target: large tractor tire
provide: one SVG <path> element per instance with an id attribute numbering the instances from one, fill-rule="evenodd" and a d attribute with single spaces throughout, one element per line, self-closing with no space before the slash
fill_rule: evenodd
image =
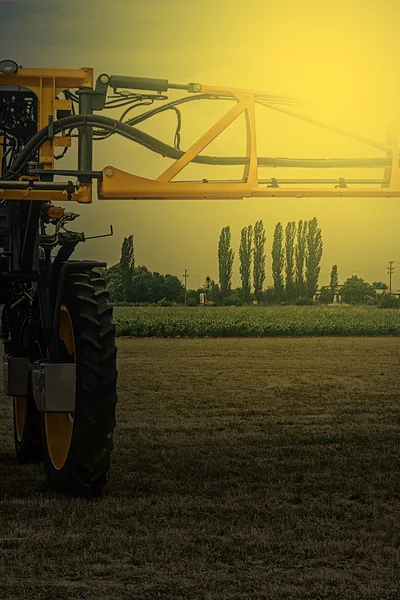
<path id="1" fill-rule="evenodd" d="M 109 303 L 104 281 L 98 274 L 92 272 L 72 274 L 67 278 L 60 309 L 59 322 L 59 339 L 62 361 L 75 363 L 75 408 L 73 413 L 43 413 L 43 421 L 44 458 L 45 468 L 50 487 L 67 495 L 93 497 L 101 495 L 110 465 L 110 455 L 113 448 L 113 431 L 115 426 L 116 390 L 117 369 L 116 364 L 115 328 L 112 321 L 112 308 Z"/>
<path id="2" fill-rule="evenodd" d="M 15 396 L 13 399 L 13 421 L 14 439 L 16 458 L 19 464 L 36 463 L 43 461 L 43 454 L 41 428 L 41 416 L 36 406 L 27 373 L 27 396 Z M 6 309 L 3 306 L 2 321 L 3 339 L 6 340 L 5 345 L 5 351 L 20 356 L 29 356 L 28 326 L 22 331 L 26 314 L 22 308 L 16 307 L 13 314 L 14 324 L 13 322 L 14 339 L 7 339 L 9 334 L 9 326 Z"/>
<path id="3" fill-rule="evenodd" d="M 13 403 L 14 439 L 16 456 L 18 463 L 22 464 L 33 463 L 40 463 L 43 459 L 43 453 L 41 429 L 41 416 L 36 407 L 32 392 L 28 382 L 28 392 L 27 396 L 14 396 Z"/>

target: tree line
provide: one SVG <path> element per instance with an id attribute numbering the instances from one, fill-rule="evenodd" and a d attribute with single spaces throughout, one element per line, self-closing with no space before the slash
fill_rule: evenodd
<path id="1" fill-rule="evenodd" d="M 155 271 L 151 272 L 145 265 L 135 266 L 134 242 L 133 234 L 124 238 L 121 248 L 121 254 L 120 261 L 108 269 L 103 269 L 102 274 L 106 281 L 110 294 L 110 298 L 113 302 L 121 304 L 126 303 L 155 303 L 168 305 L 174 302 L 180 303 L 184 303 L 184 287 L 179 279 L 176 275 L 168 274 L 164 275 Z"/>
<path id="2" fill-rule="evenodd" d="M 281 222 L 276 223 L 273 235 L 270 264 L 273 286 L 264 287 L 267 271 L 267 258 L 265 250 L 267 237 L 262 220 L 242 228 L 238 252 L 241 287 L 232 290 L 232 280 L 235 255 L 231 241 L 230 226 L 222 227 L 218 245 L 219 282 L 215 282 L 209 275 L 200 289 L 187 289 L 187 305 L 194 306 L 200 303 L 200 294 L 204 294 L 208 303 L 219 305 L 235 305 L 246 304 L 255 300 L 259 303 L 284 303 L 311 304 L 318 289 L 318 302 L 331 303 L 339 292 L 342 300 L 348 303 L 373 303 L 377 298 L 376 289 L 387 290 L 387 285 L 382 282 L 368 283 L 356 275 L 351 276 L 339 286 L 338 266 L 332 266 L 329 285 L 318 287 L 323 246 L 321 230 L 315 217 L 308 221 L 289 221 L 284 228 Z M 112 302 L 122 304 L 156 304 L 160 305 L 185 304 L 185 292 L 183 284 L 176 275 L 151 272 L 145 265 L 135 266 L 134 238 L 131 234 L 122 241 L 120 262 L 107 269 L 102 269 L 102 274 L 106 281 Z"/>
<path id="3" fill-rule="evenodd" d="M 266 236 L 264 225 L 261 220 L 252 225 L 242 228 L 239 249 L 239 269 L 242 287 L 232 291 L 232 279 L 235 253 L 231 245 L 231 231 L 229 226 L 222 228 L 218 246 L 219 286 L 219 298 L 222 303 L 231 303 L 235 296 L 246 303 L 253 299 L 259 301 L 293 302 L 301 298 L 313 298 L 317 290 L 323 246 L 321 230 L 316 217 L 307 221 L 289 221 L 284 229 L 280 221 L 276 224 L 273 237 L 271 256 L 271 264 L 273 285 L 264 290 L 263 286 L 266 276 L 266 256 L 265 252 Z"/>

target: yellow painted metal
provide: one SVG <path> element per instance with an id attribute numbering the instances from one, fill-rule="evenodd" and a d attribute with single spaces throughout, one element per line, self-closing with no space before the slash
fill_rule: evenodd
<path id="1" fill-rule="evenodd" d="M 219 199 L 239 199 L 251 195 L 251 183 L 226 184 L 212 183 L 185 183 L 156 181 L 140 177 L 124 172 L 113 167 L 106 167 L 103 171 L 103 182 L 99 182 L 98 193 L 99 199 L 204 199 L 210 198 Z M 114 172 L 112 176 L 107 176 L 110 171 Z"/>
<path id="2" fill-rule="evenodd" d="M 243 179 L 251 183 L 252 187 L 256 187 L 258 183 L 257 147 L 256 142 L 256 126 L 254 104 L 254 96 L 250 95 L 246 95 L 246 151 L 246 156 L 250 159 L 248 164 L 244 166 Z"/>
<path id="3" fill-rule="evenodd" d="M 0 189 L 0 200 L 17 200 L 50 201 L 57 201 L 64 202 L 69 200 L 67 193 L 62 191 L 34 190 L 36 189 L 20 190 L 16 189 L 12 190 Z M 76 192 L 72 194 L 70 200 L 82 203 L 92 203 L 92 184 L 82 184 Z"/>
<path id="4" fill-rule="evenodd" d="M 46 443 L 49 455 L 55 469 L 60 470 L 65 465 L 69 452 L 72 438 L 73 428 L 73 416 L 68 413 L 44 413 Z M 71 315 L 67 307 L 63 305 L 60 311 L 59 338 L 63 341 L 72 361 L 75 362 L 75 342 Z"/>
<path id="5" fill-rule="evenodd" d="M 225 115 L 202 136 L 198 141 L 193 144 L 189 150 L 163 173 L 157 180 L 161 182 L 166 182 L 170 181 L 190 162 L 219 135 L 247 108 L 245 102 L 240 101 Z"/>
<path id="6" fill-rule="evenodd" d="M 27 396 L 14 396 L 14 413 L 15 429 L 16 435 L 18 442 L 21 442 L 23 438 L 25 429 L 26 420 L 27 402 L 28 404 Z M 22 342 L 25 349 L 27 349 L 29 345 L 28 330 L 29 329 L 25 328 L 22 337 Z M 11 309 L 17 305 L 18 301 L 11 306 Z"/>
<path id="7" fill-rule="evenodd" d="M 389 189 L 400 189 L 400 183 L 399 160 L 399 154 L 397 140 L 397 135 L 394 130 L 391 134 L 391 155 L 392 161 L 390 177 Z"/>
<path id="8" fill-rule="evenodd" d="M 0 85 L 14 85 L 24 87 L 34 92 L 38 99 L 39 120 L 38 125 L 39 129 L 47 127 L 50 116 L 54 117 L 56 109 L 65 109 L 71 106 L 70 101 L 57 100 L 56 96 L 66 89 L 77 88 L 93 87 L 93 69 L 89 68 L 73 69 L 32 69 L 20 68 L 15 74 L 11 75 L 0 74 Z M 17 200 L 63 201 L 67 199 L 66 195 L 61 192 L 47 191 L 23 191 L 16 189 L 0 191 L 0 199 Z M 54 166 L 54 150 L 57 146 L 70 145 L 66 137 L 58 137 L 56 141 L 47 140 L 40 149 L 40 161 L 46 169 L 52 170 Z M 91 202 L 91 184 L 85 184 L 77 194 L 72 195 L 71 200 L 86 203 Z"/>
<path id="9" fill-rule="evenodd" d="M 301 98 L 290 96 L 281 95 L 264 91 L 259 91 L 246 89 L 228 88 L 219 86 L 201 85 L 198 91 L 206 94 L 220 96 L 233 97 L 237 98 L 238 95 L 243 95 L 247 96 L 251 95 L 256 98 L 292 102 L 299 104 L 303 103 Z"/>
<path id="10" fill-rule="evenodd" d="M 19 442 L 21 442 L 24 434 L 25 424 L 26 419 L 27 401 L 27 396 L 14 396 L 14 407 L 15 421 L 16 435 Z"/>
<path id="11" fill-rule="evenodd" d="M 59 99 L 55 99 L 55 101 L 54 105 L 56 110 L 71 110 L 72 106 L 72 104 L 71 100 Z"/>
<path id="12" fill-rule="evenodd" d="M 391 177 L 392 165 L 391 166 L 387 166 L 384 171 L 384 175 L 383 179 L 389 183 L 382 183 L 381 187 L 384 188 L 388 188 L 389 186 L 390 181 Z M 386 156 L 387 158 L 391 158 L 392 150 L 391 151 L 392 139 L 392 133 L 388 128 L 387 133 L 387 147 Z"/>
<path id="13" fill-rule="evenodd" d="M 207 94 L 231 97 L 237 100 L 237 104 L 231 109 L 181 156 L 175 161 L 155 180 L 146 179 L 122 171 L 110 166 L 103 169 L 103 180 L 98 183 L 98 199 L 239 199 L 249 197 L 314 197 L 318 198 L 329 197 L 358 197 L 362 198 L 393 197 L 400 197 L 400 182 L 397 146 L 393 140 L 386 146 L 375 141 L 326 124 L 320 121 L 306 117 L 286 108 L 268 103 L 268 99 L 294 100 L 296 99 L 257 91 L 231 89 L 214 86 L 200 86 L 199 91 Z M 258 184 L 258 161 L 257 154 L 255 108 L 256 103 L 262 104 L 291 116 L 342 135 L 384 151 L 392 158 L 392 165 L 386 169 L 384 178 L 391 180 L 387 187 L 317 187 L 286 186 L 277 188 Z M 244 111 L 246 118 L 246 130 L 247 138 L 246 155 L 249 161 L 244 168 L 243 182 L 181 182 L 172 180 L 237 118 Z M 369 165 L 369 167 L 381 165 Z"/>
<path id="14" fill-rule="evenodd" d="M 70 147 L 71 145 L 71 137 L 69 136 L 55 136 L 53 139 L 53 143 L 54 147 Z"/>
<path id="15" fill-rule="evenodd" d="M 299 103 L 301 99 L 260 91 L 236 89 L 217 86 L 197 85 L 196 92 L 236 99 L 236 104 L 226 114 L 191 146 L 181 157 L 175 160 L 155 181 L 126 173 L 113 167 L 106 167 L 103 171 L 103 181 L 98 181 L 98 198 L 105 199 L 237 199 L 251 197 L 400 197 L 399 153 L 395 136 L 391 136 L 386 145 L 323 123 L 315 119 L 303 116 L 287 108 L 273 104 L 274 100 Z M 258 184 L 255 107 L 257 103 L 312 124 L 340 134 L 383 151 L 392 159 L 392 165 L 385 168 L 384 179 L 388 179 L 390 183 L 375 187 L 348 187 L 316 188 L 292 186 L 274 188 Z M 249 160 L 244 169 L 242 182 L 181 182 L 172 180 L 235 120 L 241 113 L 245 113 L 247 138 L 246 153 Z M 0 85 L 18 85 L 29 88 L 37 95 L 39 102 L 39 128 L 45 127 L 57 108 L 65 108 L 68 101 L 56 100 L 57 94 L 64 89 L 79 87 L 93 87 L 93 70 L 88 68 L 74 70 L 30 69 L 21 69 L 14 75 L 0 75 Z M 0 190 L 0 200 L 35 200 L 64 201 L 68 199 L 64 192 L 29 190 L 15 190 Z M 45 142 L 40 151 L 41 161 L 48 170 L 54 167 L 54 148 L 71 144 L 71 140 L 64 136 Z M 70 199 L 82 203 L 90 203 L 92 199 L 91 183 L 81 185 L 79 191 L 73 194 Z"/>
<path id="16" fill-rule="evenodd" d="M 256 197 L 274 198 L 283 197 L 294 197 L 298 198 L 309 197 L 321 198 L 326 197 L 338 197 L 383 198 L 400 197 L 400 186 L 385 188 L 364 188 L 355 187 L 341 188 L 337 187 L 329 188 L 292 187 L 280 188 L 275 188 L 264 186 L 253 186 L 251 181 L 235 183 L 225 182 L 212 183 L 184 182 L 163 182 L 139 177 L 119 170 L 113 167 L 106 167 L 103 171 L 103 182 L 99 182 L 98 199 L 178 199 L 189 200 L 208 199 L 229 200 Z M 107 174 L 112 170 L 113 174 L 110 178 Z"/>
<path id="17" fill-rule="evenodd" d="M 14 75 L 6 75 L 0 72 L 0 85 L 14 85 L 24 87 L 34 91 L 39 88 L 41 79 L 44 86 L 53 88 L 53 80 L 55 83 L 56 96 L 65 89 L 87 87 L 93 87 L 93 69 L 84 67 L 79 69 L 48 69 L 26 68 L 20 68 Z"/>

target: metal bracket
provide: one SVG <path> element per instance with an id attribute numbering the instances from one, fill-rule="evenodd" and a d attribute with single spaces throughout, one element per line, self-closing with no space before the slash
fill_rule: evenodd
<path id="1" fill-rule="evenodd" d="M 90 239 L 94 239 L 108 237 L 113 236 L 113 227 L 114 226 L 110 225 L 110 233 L 93 236 L 85 237 L 85 241 Z"/>
<path id="2" fill-rule="evenodd" d="M 58 412 L 70 413 L 74 412 L 75 408 L 76 385 L 75 380 L 75 365 L 72 363 L 37 363 L 31 373 L 32 390 L 37 409 L 41 412 Z"/>
<path id="3" fill-rule="evenodd" d="M 48 130 L 47 139 L 51 141 L 53 140 L 54 136 L 54 123 L 53 116 L 51 115 L 49 115 L 48 120 Z"/>
<path id="4" fill-rule="evenodd" d="M 3 364 L 3 379 L 4 391 L 7 396 L 27 396 L 28 380 L 28 357 L 5 357 L 5 360 Z"/>
<path id="5" fill-rule="evenodd" d="M 271 180 L 271 184 L 266 187 L 270 188 L 279 188 L 279 186 L 277 180 L 277 179 L 272 177 Z"/>
<path id="6" fill-rule="evenodd" d="M 347 188 L 347 186 L 346 182 L 344 178 L 341 177 L 340 176 L 338 185 L 335 186 L 335 188 Z"/>

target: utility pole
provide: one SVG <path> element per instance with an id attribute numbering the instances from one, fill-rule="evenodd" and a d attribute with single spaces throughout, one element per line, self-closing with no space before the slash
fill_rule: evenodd
<path id="1" fill-rule="evenodd" d="M 388 267 L 389 281 L 389 293 L 392 294 L 392 275 L 394 271 L 394 267 L 393 265 L 395 261 L 389 261 Z"/>
<path id="2" fill-rule="evenodd" d="M 185 307 L 187 303 L 187 279 L 189 275 L 187 272 L 187 270 L 186 268 L 183 276 L 185 283 L 184 282 L 185 292 Z"/>

